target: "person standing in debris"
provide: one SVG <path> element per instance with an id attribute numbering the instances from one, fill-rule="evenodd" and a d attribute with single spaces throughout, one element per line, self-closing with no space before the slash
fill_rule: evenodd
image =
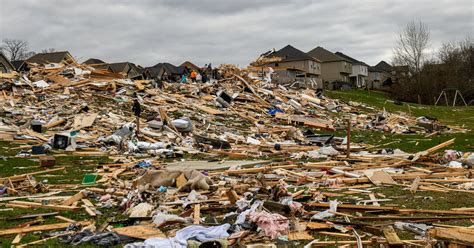
<path id="1" fill-rule="evenodd" d="M 202 83 L 206 83 L 208 81 L 207 72 L 203 72 L 202 75 Z"/>
<path id="2" fill-rule="evenodd" d="M 192 81 L 192 82 L 196 82 L 197 72 L 194 70 L 193 70 L 190 75 L 190 77 Z"/>
<path id="3" fill-rule="evenodd" d="M 133 105 L 132 110 L 134 113 L 136 117 L 136 135 L 138 138 L 140 127 L 140 122 L 139 122 L 141 111 L 141 107 L 140 103 L 138 99 L 138 97 L 135 97 Z"/>

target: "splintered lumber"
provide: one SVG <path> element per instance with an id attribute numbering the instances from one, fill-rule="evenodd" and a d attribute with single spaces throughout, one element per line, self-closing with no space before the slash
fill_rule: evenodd
<path id="1" fill-rule="evenodd" d="M 194 207 L 194 214 L 193 216 L 194 222 L 192 223 L 198 225 L 200 222 L 200 204 L 195 204 Z"/>
<path id="2" fill-rule="evenodd" d="M 71 223 L 75 223 L 78 221 L 73 220 L 63 216 L 58 216 L 60 215 L 56 216 L 55 217 L 55 218 L 61 220 Z"/>
<path id="3" fill-rule="evenodd" d="M 430 148 L 424 151 L 419 152 L 415 154 L 414 159 L 413 157 L 412 162 L 414 162 L 420 159 L 421 157 L 429 155 L 441 149 L 450 145 L 454 144 L 455 140 L 455 138 L 452 139 L 447 141 Z"/>
<path id="4" fill-rule="evenodd" d="M 34 226 L 27 227 L 21 228 L 13 228 L 0 230 L 0 236 L 10 235 L 15 234 L 22 233 L 26 233 L 40 231 L 46 231 L 58 229 L 63 229 L 69 226 L 72 223 L 59 223 L 55 224 L 50 224 Z M 91 224 L 93 222 L 87 221 L 81 221 L 77 222 L 77 224 L 82 226 L 86 226 Z"/>
<path id="5" fill-rule="evenodd" d="M 9 202 L 9 203 L 17 205 L 25 206 L 33 208 L 42 208 L 46 209 L 63 210 L 76 210 L 80 208 L 74 206 L 70 206 L 56 205 L 48 204 L 42 205 L 44 204 L 34 202 L 16 201 L 13 201 Z"/>
<path id="6" fill-rule="evenodd" d="M 181 173 L 177 178 L 176 180 L 176 184 L 177 188 L 181 188 L 183 186 L 187 183 L 187 180 L 184 174 L 185 173 Z"/>
<path id="7" fill-rule="evenodd" d="M 0 178 L 0 181 L 3 181 L 7 179 L 11 180 L 12 182 L 21 181 L 25 180 L 27 176 L 41 174 L 53 172 L 63 170 L 66 168 L 64 167 L 59 167 L 61 168 L 49 169 L 41 171 L 34 172 L 22 174 L 20 175 L 16 175 L 5 178 Z"/>
<path id="8" fill-rule="evenodd" d="M 105 189 L 95 188 L 86 188 L 87 191 L 90 191 L 96 193 L 105 194 L 109 194 L 119 196 L 125 196 L 126 194 L 125 192 L 117 191 L 115 191 L 112 193 L 107 192 Z"/>
<path id="9" fill-rule="evenodd" d="M 285 165 L 281 166 L 266 166 L 258 168 L 239 169 L 237 170 L 227 170 L 222 173 L 229 174 L 236 174 L 255 173 L 262 172 L 270 170 L 279 169 L 293 169 L 298 168 L 298 165 Z"/>
<path id="10" fill-rule="evenodd" d="M 448 240 L 456 243 L 470 245 L 474 244 L 474 228 L 441 228 L 435 227 L 437 228 L 430 229 L 428 233 L 432 237 L 437 239 Z"/>
<path id="11" fill-rule="evenodd" d="M 307 228 L 313 230 L 323 229 L 327 229 L 332 228 L 332 225 L 326 223 L 316 222 L 302 222 L 299 224 L 306 225 Z"/>
<path id="12" fill-rule="evenodd" d="M 227 189 L 226 194 L 228 198 L 231 203 L 231 204 L 235 204 L 235 202 L 239 200 L 239 196 L 237 194 L 234 190 L 228 190 Z"/>
<path id="13" fill-rule="evenodd" d="M 306 231 L 302 231 L 304 232 L 292 232 L 288 234 L 288 240 L 312 240 L 315 238 Z"/>
<path id="14" fill-rule="evenodd" d="M 387 206 L 373 206 L 363 205 L 345 204 L 338 204 L 337 207 L 339 209 L 347 209 L 371 211 L 377 210 L 388 211 L 398 211 L 398 208 Z M 330 204 L 329 203 L 325 203 L 311 202 L 312 203 L 307 203 L 308 206 L 314 207 L 329 208 Z"/>
<path id="15" fill-rule="evenodd" d="M 417 190 L 419 186 L 419 184 L 421 180 L 421 178 L 420 177 L 416 177 L 414 181 L 413 182 L 413 183 L 410 188 L 410 192 L 412 193 L 416 193 Z"/>
<path id="16" fill-rule="evenodd" d="M 51 128 L 59 125 L 67 121 L 64 120 L 66 119 L 59 119 L 53 122 L 51 122 L 43 126 L 43 127 L 47 128 Z"/>
<path id="17" fill-rule="evenodd" d="M 76 194 L 68 198 L 61 203 L 61 205 L 69 206 L 76 202 L 77 201 L 81 200 L 85 195 L 83 195 L 85 194 L 81 191 Z"/>
<path id="18" fill-rule="evenodd" d="M 400 239 L 392 226 L 385 226 L 382 231 L 389 245 L 403 245 L 403 243 Z"/>
<path id="19" fill-rule="evenodd" d="M 357 245 L 358 241 L 354 240 L 339 240 L 337 241 L 319 241 L 311 242 L 311 246 L 309 247 L 322 247 L 326 246 L 343 245 Z M 372 240 L 363 240 L 360 242 L 364 245 L 386 244 L 388 244 L 389 243 L 385 240 L 379 240 L 376 239 Z M 424 240 L 402 240 L 403 243 L 414 243 L 418 244 L 419 243 L 423 244 L 427 242 Z"/>
<path id="20" fill-rule="evenodd" d="M 155 238 L 157 237 L 162 238 L 166 238 L 166 236 L 163 232 L 156 228 L 151 224 L 149 225 L 137 225 L 124 227 L 116 228 L 112 229 L 112 231 L 117 233 L 121 235 L 123 235 L 134 238 L 141 239 Z"/>
<path id="21" fill-rule="evenodd" d="M 12 242 L 13 245 L 19 244 L 21 240 L 25 235 L 26 234 L 20 233 L 16 235 Z"/>

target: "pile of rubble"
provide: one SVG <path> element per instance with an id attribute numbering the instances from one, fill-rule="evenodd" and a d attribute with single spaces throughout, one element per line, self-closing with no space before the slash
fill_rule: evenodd
<path id="1" fill-rule="evenodd" d="M 64 185 L 60 188 L 35 181 L 35 175 L 63 171 L 63 167 L 0 178 L 0 199 L 6 209 L 25 208 L 39 208 L 57 211 L 14 217 L 27 220 L 35 219 L 22 226 L 0 230 L 0 236 L 16 235 L 13 244 L 18 244 L 25 233 L 43 231 L 44 238 L 25 245 L 32 245 L 56 238 L 65 244 L 124 245 L 128 247 L 225 247 L 236 245 L 251 247 L 268 247 L 296 245 L 317 246 L 344 245 L 362 247 L 381 244 L 416 246 L 445 242 L 470 245 L 474 242 L 474 229 L 435 223 L 444 220 L 468 220 L 474 218 L 474 208 L 436 210 L 423 208 L 411 209 L 389 204 L 392 199 L 377 191 L 387 185 L 395 185 L 414 194 L 418 191 L 473 193 L 472 169 L 474 154 L 448 151 L 441 157 L 438 152 L 455 142 L 450 140 L 424 151 L 412 154 L 397 150 L 367 152 L 369 145 L 350 143 L 350 130 L 369 130 L 396 133 L 424 133 L 428 135 L 459 130 L 453 127 L 446 127 L 433 120 L 379 111 L 360 103 L 335 100 L 310 90 L 288 88 L 248 77 L 245 71 L 230 65 L 222 65 L 219 69 L 223 79 L 201 84 L 161 83 L 148 80 L 129 80 L 120 75 L 75 64 L 46 67 L 31 65 L 28 74 L 0 74 L 1 102 L 0 140 L 28 143 L 17 156 L 39 157 L 42 166 L 54 166 L 54 156 L 66 153 L 78 156 L 108 156 L 114 163 L 103 164 L 80 185 Z M 63 217 L 58 211 L 85 211 L 92 219 L 79 220 Z M 132 99 L 137 99 L 144 110 L 138 123 L 132 113 Z M 97 226 L 93 219 L 101 216 L 108 209 L 113 209 L 115 217 Z M 415 239 L 400 239 L 394 228 L 414 233 Z M 37 217 L 59 219 L 61 223 L 37 225 Z M 338 130 L 347 130 L 347 137 L 337 137 L 333 134 Z M 180 158 L 171 162 L 168 158 Z M 250 158 L 256 160 L 232 160 Z M 208 160 L 194 160 L 204 157 Z"/>

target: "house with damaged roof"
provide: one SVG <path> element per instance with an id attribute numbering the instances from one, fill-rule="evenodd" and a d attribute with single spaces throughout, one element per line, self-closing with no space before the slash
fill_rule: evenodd
<path id="1" fill-rule="evenodd" d="M 321 63 L 321 77 L 326 87 L 333 88 L 337 88 L 335 83 L 350 83 L 349 77 L 352 73 L 352 65 L 351 61 L 346 58 L 337 55 L 319 46 L 306 53 L 310 56 L 320 61 Z"/>
<path id="2" fill-rule="evenodd" d="M 144 68 L 144 70 L 143 74 L 146 80 L 147 79 L 159 80 L 174 79 L 182 75 L 183 75 L 186 71 L 185 67 L 178 67 L 170 63 L 159 63 L 151 67 L 148 67 Z"/>
<path id="3" fill-rule="evenodd" d="M 76 63 L 76 61 L 71 54 L 67 51 L 58 51 L 60 52 L 40 53 L 36 54 L 29 58 L 24 61 L 27 63 L 33 63 L 46 66 L 49 64 L 67 64 Z"/>
<path id="4" fill-rule="evenodd" d="M 302 86 L 317 88 L 315 87 L 322 87 L 322 82 L 320 78 L 321 70 L 321 64 L 317 59 L 308 55 L 302 51 L 290 45 L 288 45 L 277 51 L 270 51 L 261 55 L 255 62 L 251 63 L 251 69 L 260 70 L 260 68 L 262 72 L 269 71 L 264 68 L 267 67 L 272 67 L 272 81 L 277 83 L 284 84 L 290 83 L 298 81 L 302 83 Z"/>
<path id="5" fill-rule="evenodd" d="M 370 66 L 363 62 L 355 59 L 341 52 L 336 52 L 335 54 L 350 61 L 352 65 L 352 72 L 349 76 L 349 80 L 352 85 L 359 88 L 366 87 L 366 85 L 368 77 L 368 69 Z"/>
<path id="6" fill-rule="evenodd" d="M 15 69 L 14 65 L 10 62 L 8 58 L 1 53 L 0 54 L 0 73 L 10 73 L 14 71 L 15 71 Z"/>
<path id="7" fill-rule="evenodd" d="M 125 78 L 134 79 L 143 79 L 143 68 L 141 68 L 133 63 L 129 62 L 107 63 L 102 60 L 94 58 L 90 58 L 82 63 L 90 66 L 98 70 L 107 70 L 107 71 L 123 75 Z"/>

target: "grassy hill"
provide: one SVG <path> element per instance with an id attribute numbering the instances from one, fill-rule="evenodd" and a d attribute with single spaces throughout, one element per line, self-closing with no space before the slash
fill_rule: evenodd
<path id="1" fill-rule="evenodd" d="M 380 110 L 384 109 L 391 112 L 405 113 L 416 117 L 425 116 L 438 119 L 442 124 L 462 127 L 469 130 L 464 133 L 444 134 L 425 139 L 424 135 L 405 135 L 389 134 L 385 133 L 368 131 L 360 132 L 355 134 L 355 141 L 363 141 L 370 144 L 380 145 L 381 148 L 399 148 L 408 152 L 413 152 L 425 149 L 452 138 L 456 138 L 456 144 L 449 148 L 465 151 L 474 151 L 474 106 L 462 107 L 433 106 L 408 103 L 402 103 L 402 105 L 395 104 L 388 94 L 374 91 L 354 90 L 346 90 L 342 91 L 326 91 L 325 94 L 329 97 L 346 101 L 353 101 L 367 104 Z"/>

